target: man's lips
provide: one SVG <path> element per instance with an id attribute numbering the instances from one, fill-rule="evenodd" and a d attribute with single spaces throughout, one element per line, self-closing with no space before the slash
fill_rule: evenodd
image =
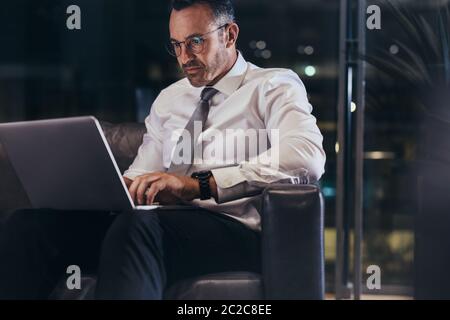
<path id="1" fill-rule="evenodd" d="M 188 68 L 184 68 L 184 71 L 188 73 L 194 72 L 199 70 L 202 68 L 200 67 L 186 67 Z"/>

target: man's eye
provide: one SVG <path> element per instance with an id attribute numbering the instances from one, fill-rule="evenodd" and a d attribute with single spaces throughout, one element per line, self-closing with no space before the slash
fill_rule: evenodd
<path id="1" fill-rule="evenodd" d="M 192 37 L 191 42 L 193 45 L 198 45 L 202 44 L 203 41 L 202 38 L 193 38 Z"/>

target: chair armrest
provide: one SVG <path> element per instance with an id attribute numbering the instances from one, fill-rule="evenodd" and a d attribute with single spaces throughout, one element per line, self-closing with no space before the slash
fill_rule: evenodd
<path id="1" fill-rule="evenodd" d="M 324 208 L 323 199 L 319 187 L 315 185 L 274 184 L 267 187 L 263 192 L 262 215 L 262 273 L 265 297 L 267 299 L 324 299 L 324 263 L 323 222 Z"/>

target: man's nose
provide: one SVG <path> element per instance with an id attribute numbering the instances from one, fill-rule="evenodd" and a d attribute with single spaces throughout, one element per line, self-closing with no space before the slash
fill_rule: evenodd
<path id="1" fill-rule="evenodd" d="M 187 47 L 185 44 L 181 45 L 181 52 L 179 58 L 179 62 L 182 64 L 180 65 L 184 65 L 186 64 L 194 58 L 194 56 Z"/>

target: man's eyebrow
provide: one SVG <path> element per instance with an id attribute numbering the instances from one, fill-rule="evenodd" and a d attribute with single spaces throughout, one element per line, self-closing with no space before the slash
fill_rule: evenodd
<path id="1" fill-rule="evenodd" d="M 200 33 L 195 33 L 193 34 L 192 34 L 186 37 L 185 40 L 188 39 L 199 36 L 203 35 Z M 173 42 L 182 42 L 180 41 L 179 41 L 173 38 L 170 38 L 170 41 Z"/>

